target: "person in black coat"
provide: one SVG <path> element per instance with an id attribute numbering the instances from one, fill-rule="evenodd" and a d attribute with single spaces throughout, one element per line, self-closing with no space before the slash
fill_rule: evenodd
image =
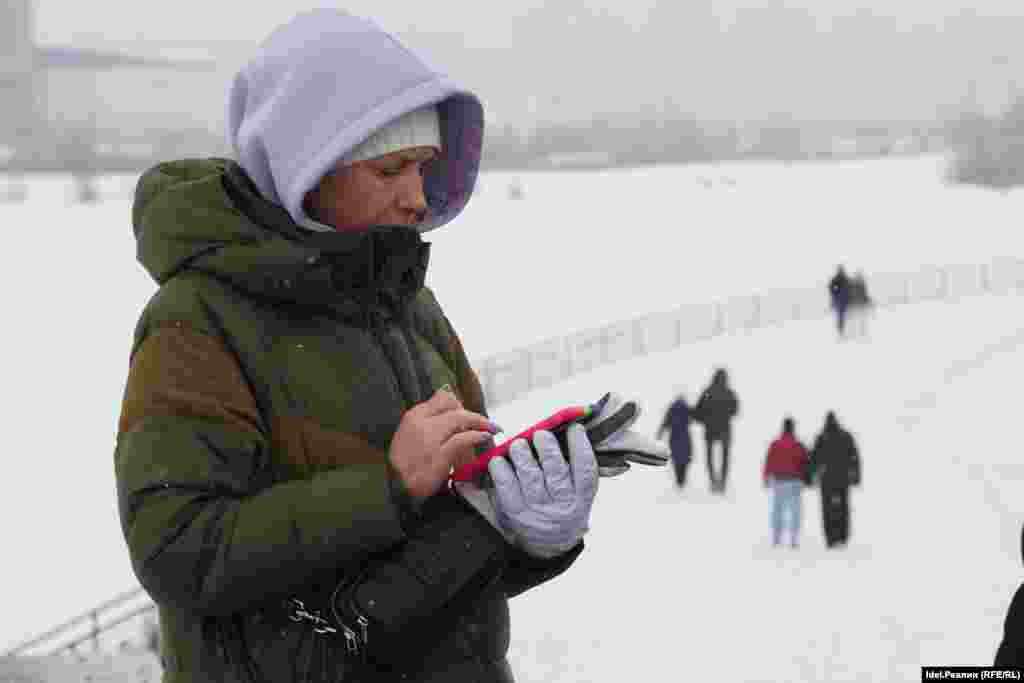
<path id="1" fill-rule="evenodd" d="M 671 455 L 674 466 L 677 488 L 682 489 L 685 484 L 687 470 L 691 461 L 692 441 L 689 428 L 691 420 L 691 409 L 684 396 L 679 395 L 669 407 L 657 432 L 655 438 L 660 439 L 667 430 L 669 437 L 669 442 Z"/>
<path id="2" fill-rule="evenodd" d="M 874 303 L 868 292 L 865 278 L 862 272 L 858 270 L 849 281 L 848 290 L 848 319 L 847 324 L 851 329 L 853 336 L 862 337 L 866 335 L 867 318 L 873 313 Z"/>
<path id="3" fill-rule="evenodd" d="M 724 495 L 728 475 L 732 433 L 731 422 L 738 412 L 739 404 L 736 394 L 729 385 L 728 375 L 725 369 L 719 368 L 714 373 L 711 383 L 702 393 L 693 412 L 693 418 L 704 425 L 707 466 L 711 490 Z M 713 447 L 716 442 L 721 444 L 721 465 L 716 475 L 713 458 Z"/>
<path id="4" fill-rule="evenodd" d="M 1024 583 L 1022 583 L 1016 591 L 1009 605 L 1004 622 L 1003 637 L 998 647 L 993 665 L 997 667 L 1024 667 Z M 1024 559 L 1024 526 L 1022 526 L 1021 546 L 1022 550 L 1022 559 Z"/>
<path id="5" fill-rule="evenodd" d="M 850 304 L 850 290 L 851 282 L 842 265 L 839 265 L 836 273 L 831 279 L 828 286 L 831 305 L 837 316 L 837 327 L 840 338 L 844 336 L 847 311 Z"/>
<path id="6" fill-rule="evenodd" d="M 816 439 L 811 453 L 810 470 L 812 479 L 819 482 L 821 487 L 822 516 L 827 547 L 845 546 L 849 540 L 850 528 L 849 487 L 861 485 L 861 467 L 859 454 L 855 441 L 850 433 L 841 427 L 834 413 L 830 410 L 826 416 L 824 427 Z"/>

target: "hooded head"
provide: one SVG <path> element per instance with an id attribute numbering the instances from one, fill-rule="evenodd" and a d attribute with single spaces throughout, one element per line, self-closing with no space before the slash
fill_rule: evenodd
<path id="1" fill-rule="evenodd" d="M 423 164 L 423 190 L 426 211 L 418 227 L 421 233 L 449 222 L 463 210 L 472 192 L 479 168 L 483 130 L 483 109 L 477 96 L 458 87 L 372 21 L 328 8 L 304 12 L 272 33 L 231 83 L 228 107 L 228 131 L 237 159 L 265 198 L 283 207 L 296 224 L 314 230 L 332 230 L 307 214 L 307 196 L 328 176 L 349 165 L 408 149 L 437 147 L 437 159 Z"/>
<path id="2" fill-rule="evenodd" d="M 793 418 L 788 416 L 783 420 L 782 429 L 783 433 L 786 434 L 793 435 L 795 431 L 795 422 Z"/>
<path id="3" fill-rule="evenodd" d="M 835 431 L 839 428 L 839 424 L 835 414 L 833 411 L 828 411 L 826 415 L 824 429 L 831 432 Z"/>
<path id="4" fill-rule="evenodd" d="M 728 375 L 727 371 L 723 368 L 719 368 L 714 371 L 712 379 L 712 383 L 717 386 L 726 386 L 728 383 Z"/>

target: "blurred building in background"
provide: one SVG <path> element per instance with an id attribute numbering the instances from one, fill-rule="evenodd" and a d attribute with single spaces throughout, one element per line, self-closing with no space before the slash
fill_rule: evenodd
<path id="1" fill-rule="evenodd" d="M 881 16 L 862 10 L 825 14 L 781 4 L 725 12 L 711 0 L 650 4 L 645 13 L 598 11 L 580 0 L 563 0 L 509 16 L 500 33 L 469 30 L 473 21 L 412 29 L 400 36 L 483 97 L 488 115 L 483 164 L 485 168 L 580 168 L 716 161 L 745 158 L 785 160 L 869 157 L 967 150 L 1005 183 L 1017 184 L 1023 171 L 1003 172 L 1009 130 L 1020 126 L 995 123 L 1000 112 L 1021 111 L 1015 73 L 1024 56 L 1017 37 L 1024 28 L 1024 16 L 1002 17 L 963 13 L 932 23 L 914 23 L 911 17 Z M 41 46 L 34 41 L 33 0 L 0 0 L 0 170 L 137 171 L 160 159 L 230 154 L 224 135 L 225 96 L 231 77 L 251 52 L 260 35 L 234 42 L 121 40 L 107 35 L 88 46 Z M 529 55 L 522 50 L 524 36 L 529 36 Z"/>
<path id="2" fill-rule="evenodd" d="M 156 159 L 193 153 L 214 154 L 226 151 L 217 117 L 224 100 L 225 74 L 212 59 L 160 59 L 79 47 L 39 46 L 34 41 L 33 0 L 6 0 L 0 9 L 0 166 L 13 171 L 50 170 L 88 172 L 95 169 L 137 171 Z"/>

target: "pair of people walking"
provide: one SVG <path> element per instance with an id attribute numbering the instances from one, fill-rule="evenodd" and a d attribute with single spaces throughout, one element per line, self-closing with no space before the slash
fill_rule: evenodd
<path id="1" fill-rule="evenodd" d="M 861 473 L 859 453 L 853 436 L 840 425 L 833 411 L 828 411 L 822 431 L 818 435 L 809 453 L 795 435 L 795 422 L 790 416 L 784 419 L 781 434 L 770 446 L 765 459 L 762 475 L 765 486 L 772 489 L 773 497 L 771 519 L 773 546 L 779 546 L 788 531 L 790 547 L 798 547 L 802 513 L 801 504 L 802 487 L 820 483 L 822 515 L 826 546 L 830 548 L 845 546 L 849 540 L 850 526 L 849 487 L 860 485 Z"/>
<path id="2" fill-rule="evenodd" d="M 828 283 L 828 288 L 831 306 L 836 315 L 837 330 L 840 340 L 852 336 L 863 337 L 866 333 L 866 319 L 873 310 L 874 303 L 867 291 L 867 285 L 863 273 L 859 271 L 852 276 L 848 276 L 844 268 L 841 264 Z"/>
<path id="3" fill-rule="evenodd" d="M 701 394 L 695 406 L 691 408 L 683 395 L 678 395 L 667 411 L 656 436 L 660 438 L 668 431 L 677 487 L 685 487 L 686 475 L 692 456 L 692 440 L 689 429 L 691 422 L 698 422 L 703 425 L 707 468 L 710 488 L 714 493 L 725 494 L 728 473 L 732 436 L 731 422 L 739 411 L 739 401 L 729 382 L 727 370 L 720 368 L 715 370 L 710 384 Z M 720 456 L 717 467 L 714 458 L 716 443 Z"/>

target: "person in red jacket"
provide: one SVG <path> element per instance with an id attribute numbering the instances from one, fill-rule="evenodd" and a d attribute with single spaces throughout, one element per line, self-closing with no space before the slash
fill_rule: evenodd
<path id="1" fill-rule="evenodd" d="M 801 489 L 807 482 L 808 453 L 805 447 L 795 436 L 795 421 L 790 417 L 786 417 L 783 422 L 782 435 L 771 444 L 766 456 L 763 471 L 764 486 L 773 488 L 773 501 L 771 521 L 774 546 L 779 546 L 787 517 L 792 548 L 797 548 L 801 518 Z"/>

